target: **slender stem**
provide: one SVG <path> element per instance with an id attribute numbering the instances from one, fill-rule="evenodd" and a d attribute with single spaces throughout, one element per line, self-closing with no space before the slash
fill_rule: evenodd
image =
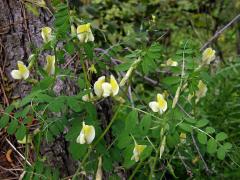
<path id="1" fill-rule="evenodd" d="M 153 166 L 152 164 L 151 171 L 149 176 L 149 180 L 152 180 L 152 178 L 154 174 L 155 167 L 156 165 L 157 159 L 159 156 L 160 151 L 160 147 L 158 147 L 156 155 L 154 159 Z M 161 144 L 160 145 L 161 147 Z"/>
<path id="2" fill-rule="evenodd" d="M 135 177 L 134 176 L 138 170 L 141 166 L 143 162 L 142 160 L 141 160 L 136 167 L 129 178 L 129 180 L 131 180 Z"/>
<path id="3" fill-rule="evenodd" d="M 86 68 L 84 63 L 84 59 L 81 59 L 81 48 L 79 51 L 79 57 L 82 68 L 83 69 L 84 77 L 87 89 L 90 88 L 90 84 L 87 77 L 88 77 Z"/>
<path id="4" fill-rule="evenodd" d="M 121 106 L 118 106 L 118 107 L 113 117 L 112 118 L 111 122 L 110 122 L 104 131 L 95 142 L 88 150 L 88 151 L 84 157 L 80 165 L 79 165 L 77 170 L 73 176 L 73 180 L 75 180 L 77 176 L 79 173 L 79 172 L 83 166 L 84 166 L 85 162 L 90 154 L 94 148 L 102 139 L 109 130 L 111 126 L 115 120 L 117 116 Z"/>

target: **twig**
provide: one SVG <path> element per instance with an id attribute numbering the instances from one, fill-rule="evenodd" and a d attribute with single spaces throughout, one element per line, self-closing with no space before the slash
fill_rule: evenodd
<path id="1" fill-rule="evenodd" d="M 131 86 L 129 84 L 128 91 L 129 97 L 132 107 L 135 107 L 134 102 L 132 96 Z"/>
<path id="2" fill-rule="evenodd" d="M 22 160 L 25 160 L 30 167 L 31 165 L 31 163 L 22 155 L 10 141 L 6 138 L 7 143 L 12 147 L 14 151 L 16 151 L 18 155 L 22 158 L 24 159 Z"/>
<path id="3" fill-rule="evenodd" d="M 208 175 L 212 173 L 211 172 L 206 163 L 200 151 L 198 146 L 194 137 L 193 133 L 192 131 L 191 135 L 193 142 L 194 145 L 203 163 L 205 168 L 206 172 Z"/>
<path id="4" fill-rule="evenodd" d="M 240 19 L 240 14 L 239 14 L 236 16 L 227 24 L 221 29 L 217 31 L 214 35 L 214 36 L 211 37 L 208 41 L 209 42 L 207 42 L 201 47 L 200 51 L 202 51 L 210 44 L 217 38 L 218 38 L 220 34 L 228 28 L 235 22 Z"/>
<path id="5" fill-rule="evenodd" d="M 187 172 L 187 173 L 192 179 L 193 175 L 192 172 L 190 168 L 185 162 L 181 154 L 180 153 L 179 151 L 178 154 L 178 155 Z"/>

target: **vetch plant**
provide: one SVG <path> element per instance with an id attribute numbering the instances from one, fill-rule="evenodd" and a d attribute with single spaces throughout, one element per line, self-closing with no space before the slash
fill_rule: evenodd
<path id="1" fill-rule="evenodd" d="M 90 23 L 79 17 L 77 13 L 69 10 L 68 4 L 60 4 L 55 7 L 54 24 L 52 28 L 44 27 L 41 32 L 43 43 L 41 47 L 34 50 L 33 55 L 29 61 L 32 71 L 36 80 L 31 92 L 25 97 L 6 108 L 0 122 L 0 127 L 5 129 L 10 135 L 14 134 L 19 142 L 27 146 L 26 138 L 31 138 L 36 155 L 36 161 L 30 166 L 25 166 L 25 177 L 32 176 L 38 178 L 36 171 L 47 168 L 48 160 L 43 158 L 39 151 L 43 141 L 49 143 L 61 136 L 65 140 L 71 158 L 79 162 L 74 174 L 68 175 L 73 179 L 95 177 L 99 180 L 108 173 L 115 177 L 125 171 L 128 179 L 157 179 L 166 175 L 172 178 L 177 176 L 178 170 L 192 163 L 192 158 L 199 157 L 198 165 L 199 169 L 193 169 L 193 173 L 199 173 L 199 170 L 210 169 L 211 163 L 206 164 L 206 158 L 223 160 L 232 148 L 232 144 L 227 141 L 228 135 L 214 128 L 204 110 L 204 105 L 210 89 L 214 88 L 211 81 L 212 77 L 208 73 L 209 64 L 216 58 L 216 51 L 209 47 L 201 54 L 190 44 L 186 44 L 170 57 L 163 56 L 164 52 L 164 46 L 156 41 L 151 43 L 142 42 L 141 46 L 127 50 L 123 48 L 124 44 L 115 44 L 106 50 L 99 47 L 96 41 L 104 41 L 95 34 L 96 29 L 92 28 Z M 26 80 L 29 76 L 29 69 L 19 60 L 18 69 L 11 72 L 12 78 Z M 40 58 L 47 53 L 44 66 L 40 65 Z M 37 132 L 29 128 L 29 124 L 37 122 L 36 128 Z M 67 82 L 71 82 L 71 88 L 67 88 Z M 69 92 L 72 87 L 75 91 Z M 59 86 L 59 81 L 64 82 Z"/>

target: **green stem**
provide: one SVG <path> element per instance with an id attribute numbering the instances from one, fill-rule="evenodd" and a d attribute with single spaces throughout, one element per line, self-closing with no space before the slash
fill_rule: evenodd
<path id="1" fill-rule="evenodd" d="M 88 157 L 96 145 L 98 144 L 108 131 L 115 120 L 119 111 L 121 106 L 119 106 L 114 115 L 111 121 L 108 125 L 104 131 L 95 142 L 88 150 L 87 154 L 84 157 L 81 163 L 78 167 L 77 171 L 75 173 L 72 180 L 75 180 L 77 176 L 79 173 L 79 172 L 84 165 L 86 160 L 88 159 Z"/>
<path id="2" fill-rule="evenodd" d="M 132 180 L 134 176 L 138 170 L 141 166 L 143 162 L 142 160 L 141 160 L 136 167 L 130 177 L 129 180 Z"/>
<path id="3" fill-rule="evenodd" d="M 156 155 L 154 159 L 153 166 L 152 164 L 151 171 L 149 176 L 149 180 L 152 180 L 152 178 L 154 174 L 155 167 L 156 165 L 157 159 L 159 156 L 160 151 L 160 147 L 158 147 Z M 161 144 L 160 145 L 161 147 Z"/>
<path id="4" fill-rule="evenodd" d="M 89 89 L 91 86 L 88 80 L 88 77 L 87 72 L 84 62 L 83 58 L 81 61 L 81 48 L 79 51 L 79 57 L 82 68 L 83 69 L 84 77 L 87 89 Z"/>

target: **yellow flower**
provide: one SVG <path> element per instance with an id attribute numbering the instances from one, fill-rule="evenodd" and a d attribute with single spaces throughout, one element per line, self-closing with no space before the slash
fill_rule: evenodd
<path id="1" fill-rule="evenodd" d="M 90 102 L 94 97 L 91 91 L 90 93 L 86 94 L 83 96 L 82 95 L 82 100 L 86 102 Z"/>
<path id="2" fill-rule="evenodd" d="M 149 103 L 149 107 L 151 108 L 153 112 L 160 112 L 160 114 L 163 114 L 167 109 L 167 102 L 164 98 L 162 94 L 157 94 L 157 101 L 153 101 Z"/>
<path id="3" fill-rule="evenodd" d="M 165 64 L 161 64 L 161 66 L 170 66 L 174 67 L 178 66 L 178 62 L 177 61 L 173 61 L 171 58 L 167 60 Z"/>
<path id="4" fill-rule="evenodd" d="M 26 143 L 31 144 L 32 142 L 32 136 L 30 135 L 29 134 L 27 139 L 25 135 L 24 138 L 21 140 L 16 141 L 20 144 L 28 144 Z"/>
<path id="5" fill-rule="evenodd" d="M 132 71 L 135 69 L 132 67 L 131 66 L 123 78 L 120 82 L 119 86 L 120 84 L 120 86 L 124 86 L 132 73 Z"/>
<path id="6" fill-rule="evenodd" d="M 48 74 L 49 75 L 54 75 L 55 71 L 55 56 L 47 55 L 46 60 L 47 62 L 44 68 L 45 70 Z"/>
<path id="7" fill-rule="evenodd" d="M 112 95 L 113 96 L 117 95 L 119 91 L 119 86 L 116 80 L 112 74 L 110 77 L 110 82 L 106 82 L 105 80 L 105 76 L 103 76 L 99 78 L 98 79 L 94 84 L 94 90 L 95 94 L 99 97 L 107 97 Z"/>
<path id="8" fill-rule="evenodd" d="M 152 15 L 152 22 L 155 23 L 156 21 L 156 16 L 154 15 Z"/>
<path id="9" fill-rule="evenodd" d="M 211 63 L 215 58 L 216 57 L 215 54 L 215 50 L 211 49 L 213 48 L 208 48 L 206 49 L 205 49 L 202 55 L 202 64 L 206 64 L 207 65 Z"/>
<path id="10" fill-rule="evenodd" d="M 180 139 L 181 144 L 182 143 L 186 143 L 186 133 L 181 132 L 179 137 Z"/>
<path id="11" fill-rule="evenodd" d="M 51 37 L 52 29 L 49 27 L 43 27 L 41 33 L 41 35 L 43 39 L 44 43 L 47 43 L 51 40 L 52 36 Z"/>
<path id="12" fill-rule="evenodd" d="M 29 69 L 26 67 L 22 61 L 18 61 L 17 63 L 18 65 L 18 70 L 12 70 L 11 72 L 11 76 L 15 79 L 22 79 L 26 80 L 29 76 L 30 72 L 29 74 Z"/>
<path id="13" fill-rule="evenodd" d="M 86 23 L 88 24 L 79 25 L 77 28 L 77 32 L 78 38 L 79 39 L 81 43 L 85 43 L 90 41 L 94 41 L 94 37 L 91 30 L 90 25 L 90 23 Z"/>
<path id="14" fill-rule="evenodd" d="M 202 80 L 200 80 L 198 84 L 198 91 L 196 93 L 196 104 L 200 99 L 200 98 L 204 97 L 206 94 L 207 90 L 208 90 L 206 85 L 204 84 Z"/>
<path id="15" fill-rule="evenodd" d="M 133 157 L 132 155 L 131 160 L 135 160 L 135 162 L 138 162 L 140 158 L 141 153 L 143 152 L 146 147 L 146 145 L 138 145 L 136 142 L 135 145 L 133 152 Z"/>
<path id="16" fill-rule="evenodd" d="M 89 144 L 94 140 L 95 136 L 95 130 L 94 126 L 89 125 L 85 125 L 85 122 L 83 122 L 83 126 L 81 131 L 78 137 L 77 138 L 76 142 L 81 144 L 85 144 L 85 143 Z"/>
<path id="17" fill-rule="evenodd" d="M 96 75 L 97 71 L 95 67 L 93 63 L 90 68 L 88 70 L 91 74 L 95 73 Z"/>

